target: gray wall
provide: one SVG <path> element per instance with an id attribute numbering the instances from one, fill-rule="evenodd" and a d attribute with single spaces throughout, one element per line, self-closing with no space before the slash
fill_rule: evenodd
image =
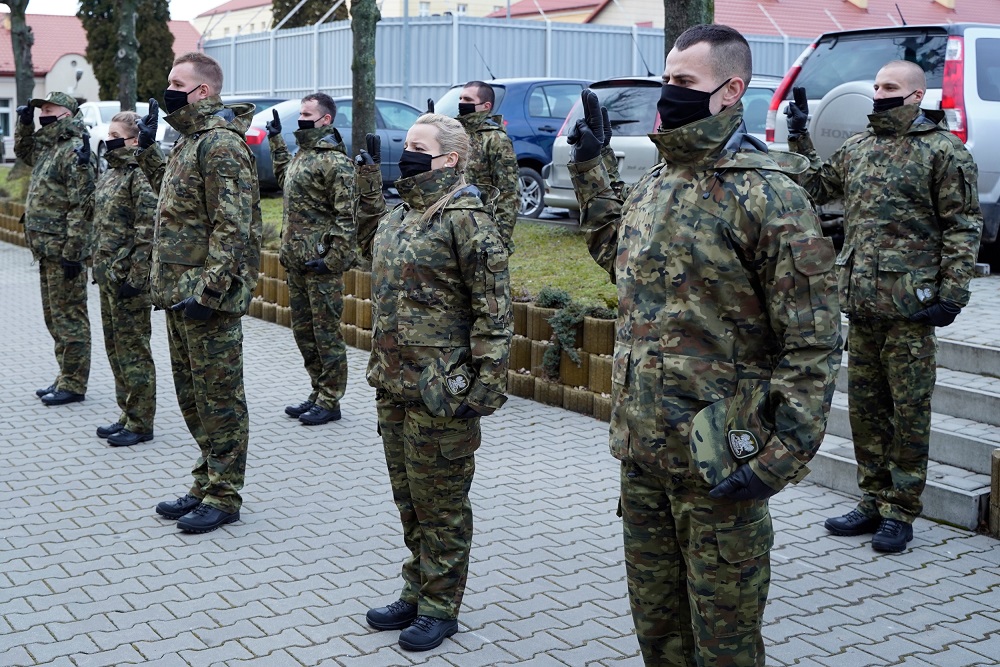
<path id="1" fill-rule="evenodd" d="M 474 18 L 442 16 L 381 19 L 376 38 L 376 83 L 378 96 L 405 100 L 422 109 L 428 97 L 439 98 L 452 84 L 477 79 L 553 76 L 595 80 L 632 75 L 661 74 L 663 67 L 663 29 Z M 224 94 L 298 96 L 318 91 L 339 95 L 351 95 L 352 34 L 349 21 L 206 41 L 203 50 L 221 63 L 225 74 Z M 811 40 L 750 36 L 756 73 L 782 75 Z"/>

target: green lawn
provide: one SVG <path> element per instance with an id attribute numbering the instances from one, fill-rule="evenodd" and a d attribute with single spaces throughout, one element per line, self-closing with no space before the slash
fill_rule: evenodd
<path id="1" fill-rule="evenodd" d="M 0 198 L 10 199 L 21 202 L 25 201 L 30 173 L 30 169 L 24 167 L 24 173 L 21 178 L 13 179 L 9 179 L 12 169 L 12 165 L 6 164 L 0 166 Z"/>
<path id="2" fill-rule="evenodd" d="M 525 289 L 534 296 L 542 287 L 550 286 L 567 290 L 574 299 L 597 305 L 609 305 L 616 308 L 616 291 L 607 273 L 594 262 L 589 253 L 583 233 L 576 227 L 548 224 L 520 219 L 515 227 L 514 235 L 515 251 L 509 262 L 512 284 L 515 291 Z"/>

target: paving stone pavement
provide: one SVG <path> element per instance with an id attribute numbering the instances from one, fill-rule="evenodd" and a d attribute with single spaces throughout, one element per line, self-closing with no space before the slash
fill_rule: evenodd
<path id="1" fill-rule="evenodd" d="M 170 377 L 163 313 L 153 315 L 158 397 L 155 440 L 130 449 L 109 448 L 93 431 L 116 416 L 110 372 L 103 350 L 95 289 L 89 305 L 95 340 L 90 388 L 84 403 L 47 409 L 32 394 L 55 373 L 51 342 L 42 322 L 37 271 L 26 250 L 0 243 L 0 337 L 3 353 L 0 423 L 0 666 L 42 665 L 273 666 L 511 665 L 636 667 L 641 664 L 628 610 L 616 506 L 617 465 L 607 452 L 606 423 L 516 398 L 487 421 L 472 496 L 477 521 L 469 584 L 457 635 L 429 653 L 409 654 L 398 649 L 395 632 L 375 632 L 363 622 L 367 607 L 396 598 L 403 549 L 375 425 L 373 393 L 362 378 L 368 355 L 352 349 L 349 354 L 351 377 L 340 423 L 307 428 L 282 415 L 282 407 L 305 397 L 306 377 L 289 329 L 250 318 L 244 319 L 246 387 L 253 425 L 242 521 L 206 535 L 185 535 L 151 511 L 156 502 L 185 492 L 196 450 L 178 413 Z M 934 667 L 997 665 L 1000 643 L 1000 541 L 919 519 L 912 547 L 903 555 L 875 556 L 866 539 L 830 537 L 820 523 L 851 508 L 851 499 L 807 482 L 783 491 L 771 503 L 777 533 L 765 634 L 769 666 L 848 667 L 900 665 Z M 970 327 L 983 324 L 969 312 Z"/>

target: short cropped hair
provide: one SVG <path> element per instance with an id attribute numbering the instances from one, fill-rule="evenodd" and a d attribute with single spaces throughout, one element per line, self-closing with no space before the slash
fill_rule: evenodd
<path id="1" fill-rule="evenodd" d="M 192 64 L 196 73 L 211 90 L 212 94 L 218 95 L 221 91 L 223 86 L 223 72 L 221 67 L 217 61 L 209 56 L 199 52 L 189 52 L 176 57 L 173 62 L 173 66 L 188 63 Z"/>
<path id="2" fill-rule="evenodd" d="M 743 80 L 745 84 L 749 84 L 752 74 L 752 56 L 750 47 L 746 39 L 737 31 L 731 27 L 719 24 L 701 24 L 687 29 L 674 41 L 674 46 L 678 51 L 682 51 L 698 43 L 705 42 L 711 46 L 711 68 L 721 82 L 735 76 Z"/>
<path id="3" fill-rule="evenodd" d="M 907 83 L 916 90 L 926 91 L 927 86 L 926 79 L 926 75 L 922 67 L 916 63 L 910 61 L 900 60 L 894 60 L 887 63 L 880 69 L 893 68 L 898 68 L 904 73 L 904 77 Z"/>
<path id="4" fill-rule="evenodd" d="M 332 120 L 336 118 L 337 108 L 335 101 L 327 94 L 321 92 L 317 92 L 306 96 L 302 98 L 301 103 L 305 103 L 309 101 L 315 101 L 319 109 L 324 115 L 329 114 Z"/>
<path id="5" fill-rule="evenodd" d="M 111 123 L 118 123 L 129 130 L 128 138 L 133 138 L 137 136 L 139 132 L 138 127 L 138 122 L 140 118 L 139 114 L 133 111 L 123 111 L 114 115 L 111 120 Z"/>
<path id="6" fill-rule="evenodd" d="M 470 81 L 462 88 L 475 88 L 477 91 L 477 96 L 482 104 L 488 102 L 492 105 L 495 105 L 495 93 L 492 86 L 482 81 Z"/>

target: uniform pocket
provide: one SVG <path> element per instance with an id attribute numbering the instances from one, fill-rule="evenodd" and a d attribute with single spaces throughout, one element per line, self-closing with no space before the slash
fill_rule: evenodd
<path id="1" fill-rule="evenodd" d="M 795 272 L 794 281 L 794 299 L 795 315 L 799 325 L 799 334 L 805 339 L 810 341 L 827 340 L 839 336 L 839 307 L 837 301 L 837 277 L 834 271 L 837 254 L 832 240 L 824 237 L 813 237 L 789 242 Z"/>
<path id="2" fill-rule="evenodd" d="M 906 319 L 937 300 L 938 268 L 941 260 L 935 253 L 916 250 L 903 251 L 895 249 L 883 248 L 878 250 L 878 291 L 881 298 L 888 297 L 895 310 Z"/>
<path id="3" fill-rule="evenodd" d="M 471 455 L 480 447 L 481 439 L 479 419 L 457 419 L 446 417 L 435 416 L 419 411 L 408 411 L 403 434 L 411 442 L 417 445 L 428 443 L 435 444 L 442 457 L 454 461 Z"/>
<path id="4" fill-rule="evenodd" d="M 214 334 L 207 337 L 204 342 L 206 354 L 212 357 L 222 357 L 242 343 L 243 337 L 241 322 L 238 320 L 233 324 L 226 327 Z"/>

